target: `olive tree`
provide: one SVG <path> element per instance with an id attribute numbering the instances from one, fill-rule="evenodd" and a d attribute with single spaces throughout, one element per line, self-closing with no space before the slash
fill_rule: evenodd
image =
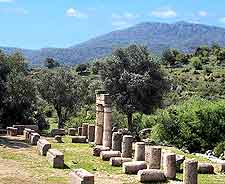
<path id="1" fill-rule="evenodd" d="M 82 89 L 83 91 L 83 84 L 82 79 L 78 76 L 68 71 L 61 69 L 57 70 L 47 70 L 40 74 L 37 84 L 37 87 L 39 92 L 42 99 L 46 100 L 49 104 L 53 105 L 57 114 L 58 118 L 58 128 L 63 128 L 65 120 L 72 114 L 77 111 L 80 107 L 82 102 L 83 96 Z"/>
<path id="2" fill-rule="evenodd" d="M 132 114 L 136 112 L 142 112 L 148 114 L 154 111 L 154 109 L 160 105 L 164 93 L 168 88 L 168 83 L 164 78 L 159 66 L 154 60 L 154 59 L 148 51 L 146 47 L 136 45 L 132 45 L 127 48 L 122 48 L 118 49 L 110 56 L 105 59 L 103 68 L 100 73 L 104 84 L 105 89 L 112 97 L 113 101 L 118 109 L 127 115 L 128 123 L 128 129 L 132 131 Z"/>

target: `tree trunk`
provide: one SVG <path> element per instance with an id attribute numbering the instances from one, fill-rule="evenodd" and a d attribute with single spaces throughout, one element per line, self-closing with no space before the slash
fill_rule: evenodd
<path id="1" fill-rule="evenodd" d="M 58 118 L 58 127 L 59 129 L 64 127 L 62 115 L 61 109 L 56 109 L 57 114 Z"/>
<path id="2" fill-rule="evenodd" d="M 132 120 L 132 113 L 128 113 L 127 115 L 128 123 L 128 129 L 131 133 L 133 131 Z"/>

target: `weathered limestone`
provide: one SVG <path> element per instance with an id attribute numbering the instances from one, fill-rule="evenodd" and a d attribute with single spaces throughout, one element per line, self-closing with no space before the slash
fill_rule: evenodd
<path id="1" fill-rule="evenodd" d="M 104 109 L 104 118 L 103 139 L 103 146 L 112 148 L 112 110 L 111 103 L 107 104 L 105 104 Z M 107 94 L 105 94 L 104 97 L 104 102 L 111 101 L 108 99 L 111 99 L 109 95 Z"/>
<path id="2" fill-rule="evenodd" d="M 219 172 L 224 173 L 225 173 L 225 162 L 221 163 L 219 163 Z"/>
<path id="3" fill-rule="evenodd" d="M 78 127 L 78 136 L 82 136 L 82 127 Z"/>
<path id="4" fill-rule="evenodd" d="M 122 133 L 116 132 L 114 132 L 112 138 L 112 150 L 115 151 L 121 151 L 121 147 L 122 141 L 123 136 Z"/>
<path id="5" fill-rule="evenodd" d="M 214 168 L 212 164 L 206 163 L 199 163 L 198 166 L 198 173 L 203 174 L 214 174 Z"/>
<path id="6" fill-rule="evenodd" d="M 54 138 L 56 135 L 60 135 L 63 136 L 67 133 L 65 133 L 65 129 L 52 129 L 51 134 Z"/>
<path id="7" fill-rule="evenodd" d="M 148 162 L 149 166 L 149 169 L 160 169 L 161 161 L 161 148 L 159 147 L 155 147 L 151 146 L 148 150 L 146 154 L 146 159 L 144 159 Z"/>
<path id="8" fill-rule="evenodd" d="M 123 163 L 123 169 L 122 169 L 125 174 L 137 174 L 139 170 L 147 169 L 147 163 L 144 161 L 135 161 L 133 162 L 127 162 Z"/>
<path id="9" fill-rule="evenodd" d="M 54 168 L 62 168 L 60 169 L 64 168 L 64 157 L 63 153 L 62 153 L 59 151 L 55 149 L 49 149 L 47 153 L 47 158 L 49 162 L 52 166 Z"/>
<path id="10" fill-rule="evenodd" d="M 94 175 L 83 169 L 77 169 L 75 170 L 69 174 L 70 178 L 70 184 L 94 184 Z"/>
<path id="11" fill-rule="evenodd" d="M 87 143 L 86 140 L 86 136 L 76 136 L 72 137 L 72 143 Z"/>
<path id="12" fill-rule="evenodd" d="M 25 128 L 23 132 L 23 134 L 26 140 L 26 138 L 27 132 L 31 130 L 32 129 Z"/>
<path id="13" fill-rule="evenodd" d="M 134 160 L 137 161 L 145 161 L 145 143 L 143 142 L 139 142 L 135 143 L 135 149 Z"/>
<path id="14" fill-rule="evenodd" d="M 116 157 L 121 157 L 121 152 L 119 151 L 102 151 L 100 154 L 100 158 L 103 160 L 108 161 L 111 159 L 109 158 Z"/>
<path id="15" fill-rule="evenodd" d="M 17 134 L 19 135 L 23 135 L 23 132 L 25 128 L 25 125 L 13 125 L 13 128 L 17 128 Z"/>
<path id="16" fill-rule="evenodd" d="M 169 179 L 176 179 L 176 154 L 172 153 L 165 153 L 164 155 L 163 168 L 165 176 Z"/>
<path id="17" fill-rule="evenodd" d="M 7 127 L 7 135 L 12 136 L 17 136 L 17 128 L 9 127 Z"/>
<path id="18" fill-rule="evenodd" d="M 84 137 L 88 138 L 88 123 L 83 123 L 82 126 L 82 136 L 86 136 Z"/>
<path id="19" fill-rule="evenodd" d="M 31 133 L 30 144 L 33 145 L 37 145 L 38 140 L 40 139 L 40 135 L 37 133 Z"/>
<path id="20" fill-rule="evenodd" d="M 143 183 L 146 182 L 162 182 L 166 181 L 166 177 L 162 171 L 157 169 L 146 169 L 142 170 L 139 170 L 137 176 L 138 174 L 138 180 Z"/>
<path id="21" fill-rule="evenodd" d="M 39 130 L 38 125 L 24 125 L 24 130 L 25 128 L 33 130 L 36 132 L 40 131 Z"/>
<path id="22" fill-rule="evenodd" d="M 127 158 L 132 158 L 132 149 L 133 137 L 130 135 L 125 135 L 124 137 L 123 135 L 122 148 L 122 157 Z"/>
<path id="23" fill-rule="evenodd" d="M 104 110 L 103 105 L 99 104 L 96 104 L 96 121 L 95 136 L 95 144 L 98 145 L 102 145 L 103 133 L 104 117 Z"/>
<path id="24" fill-rule="evenodd" d="M 198 161 L 192 160 L 185 160 L 184 163 L 184 167 L 183 182 L 185 184 L 197 184 L 198 166 Z"/>
<path id="25" fill-rule="evenodd" d="M 110 151 L 110 148 L 109 147 L 99 146 L 99 145 L 93 148 L 93 156 L 100 156 L 100 153 L 103 151 Z"/>
<path id="26" fill-rule="evenodd" d="M 69 128 L 68 131 L 68 135 L 73 136 L 77 135 L 76 134 L 76 129 L 74 128 Z"/>
<path id="27" fill-rule="evenodd" d="M 43 156 L 47 156 L 46 155 L 49 149 L 51 149 L 51 144 L 45 139 L 39 139 L 37 143 L 37 149 L 39 154 Z"/>
<path id="28" fill-rule="evenodd" d="M 132 162 L 132 158 L 127 158 L 117 157 L 113 157 L 111 158 L 110 159 L 110 165 L 119 167 L 122 166 L 123 163 L 128 162 Z"/>
<path id="29" fill-rule="evenodd" d="M 63 143 L 62 138 L 62 136 L 58 135 L 57 135 L 53 138 L 55 139 L 57 143 Z"/>
<path id="30" fill-rule="evenodd" d="M 95 125 L 91 124 L 89 124 L 88 127 L 88 142 L 94 142 L 95 136 Z"/>

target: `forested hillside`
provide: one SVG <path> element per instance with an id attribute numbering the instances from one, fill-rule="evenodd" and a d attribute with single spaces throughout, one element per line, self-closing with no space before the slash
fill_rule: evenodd
<path id="1" fill-rule="evenodd" d="M 88 62 L 90 60 L 94 58 L 99 58 L 106 55 L 110 54 L 112 50 L 120 47 L 124 47 L 134 43 L 146 45 L 153 53 L 160 54 L 167 48 L 175 48 L 181 51 L 186 52 L 190 52 L 194 50 L 199 46 L 204 45 L 210 46 L 214 43 L 217 43 L 222 46 L 225 46 L 225 29 L 206 25 L 188 23 L 186 22 L 178 22 L 173 24 L 161 23 L 153 23 L 147 22 L 122 30 L 114 31 L 105 35 L 102 35 L 96 38 L 94 38 L 86 42 L 66 48 L 46 48 L 38 50 L 19 49 L 30 62 L 33 66 L 42 65 L 46 57 L 50 57 L 53 58 L 62 64 L 71 65 Z M 7 53 L 11 53 L 18 49 L 16 48 L 0 48 Z"/>

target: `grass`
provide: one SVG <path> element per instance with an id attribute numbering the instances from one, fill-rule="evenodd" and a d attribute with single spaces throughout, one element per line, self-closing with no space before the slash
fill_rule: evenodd
<path id="1" fill-rule="evenodd" d="M 30 183 L 45 184 L 65 184 L 69 183 L 68 178 L 68 174 L 74 169 L 79 168 L 83 168 L 95 174 L 96 182 L 99 184 L 106 183 L 140 184 L 137 180 L 135 175 L 126 175 L 122 173 L 122 169 L 119 167 L 114 167 L 110 166 L 108 162 L 103 161 L 98 157 L 92 157 L 92 147 L 88 144 L 72 144 L 70 137 L 65 136 L 63 144 L 59 143 L 56 143 L 51 139 L 48 140 L 52 143 L 52 148 L 58 149 L 64 153 L 65 157 L 65 163 L 66 167 L 63 170 L 51 168 L 46 158 L 46 157 L 39 156 L 36 152 L 36 147 L 29 146 L 25 147 L 23 141 L 24 140 L 20 140 L 20 144 L 17 148 L 13 147 L 13 144 L 17 144 L 18 141 L 8 140 L 8 138 L 0 138 L 0 168 L 4 167 L 13 170 L 19 169 L 23 171 L 22 175 L 14 175 L 7 171 L 4 176 L 4 170 L 0 171 L 0 183 L 5 183 L 10 182 L 15 184 L 20 183 L 26 184 L 26 182 L 22 180 L 26 175 L 28 179 L 31 179 Z M 225 175 L 219 174 L 213 175 L 199 175 L 198 179 L 200 184 L 225 184 Z M 205 158 L 197 157 L 195 155 L 185 154 L 186 158 L 194 158 L 201 162 L 208 162 Z M 178 154 L 184 154 L 184 153 L 174 148 L 164 148 L 170 151 L 176 152 Z M 182 174 L 177 174 L 177 180 L 182 180 Z M 13 168 L 8 168 L 12 162 Z"/>

